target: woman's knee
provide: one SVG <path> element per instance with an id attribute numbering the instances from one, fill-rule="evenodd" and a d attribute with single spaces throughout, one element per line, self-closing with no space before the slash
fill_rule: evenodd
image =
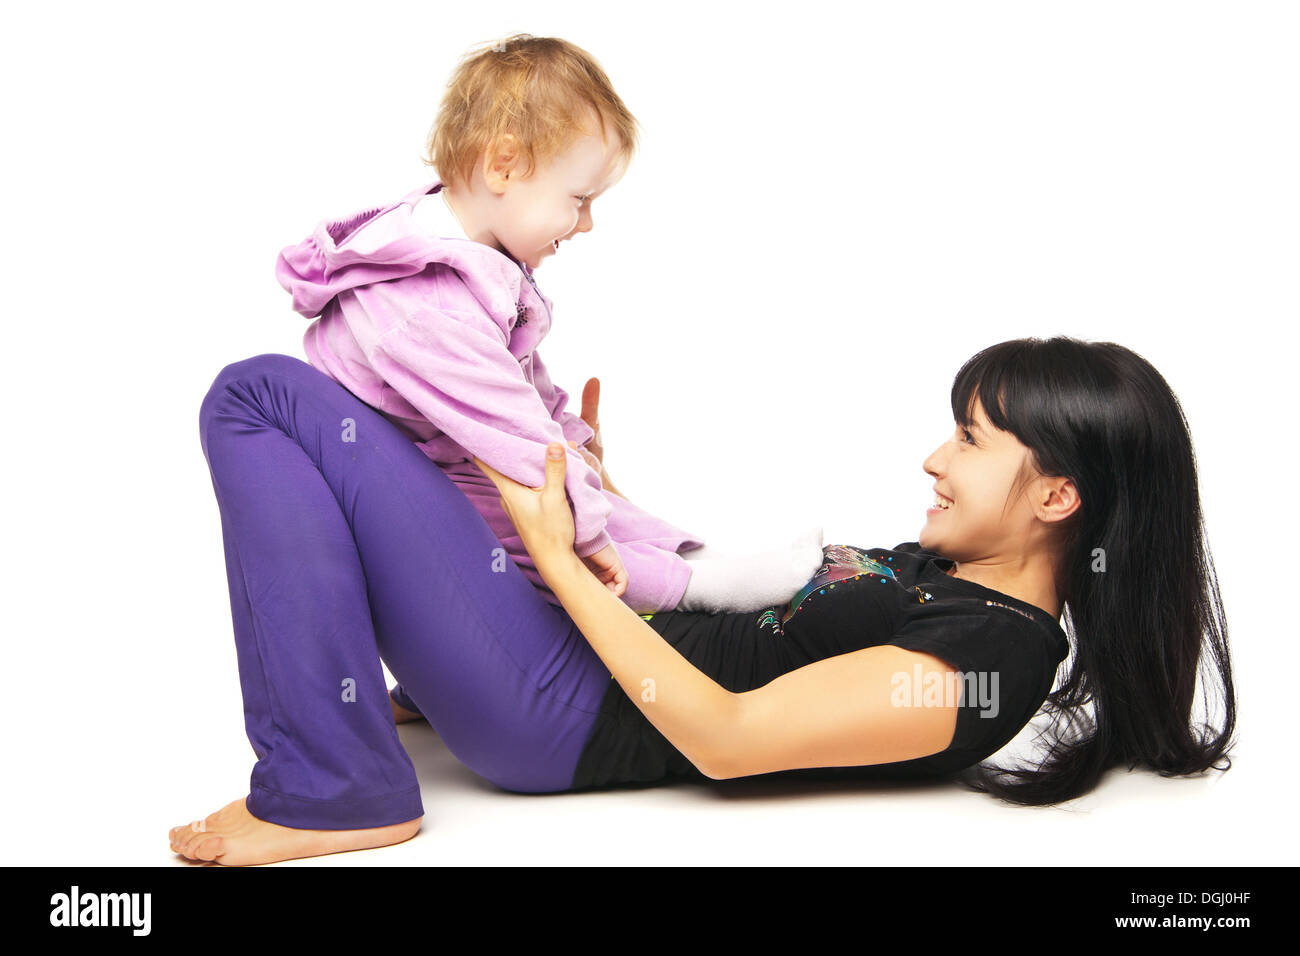
<path id="1" fill-rule="evenodd" d="M 250 383 L 274 379 L 286 379 L 290 380 L 308 378 L 307 373 L 315 377 L 323 374 L 307 363 L 295 357 L 278 353 L 264 353 L 228 364 L 216 376 L 209 391 L 209 395 L 222 392 L 232 384 L 240 382 Z"/>
<path id="2" fill-rule="evenodd" d="M 216 375 L 200 406 L 199 421 L 201 433 L 205 435 L 224 398 L 239 393 L 247 394 L 250 390 L 254 392 L 272 382 L 278 382 L 298 388 L 311 387 L 323 382 L 334 384 L 332 380 L 309 364 L 295 357 L 278 353 L 264 353 L 228 364 Z"/>

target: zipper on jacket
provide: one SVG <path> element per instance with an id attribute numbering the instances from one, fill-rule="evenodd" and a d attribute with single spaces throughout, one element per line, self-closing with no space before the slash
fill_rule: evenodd
<path id="1" fill-rule="evenodd" d="M 534 279 L 530 273 L 522 269 L 521 272 L 524 276 L 531 284 L 538 299 L 542 302 L 547 313 L 548 321 L 548 328 L 553 326 L 553 318 L 550 312 L 549 306 L 546 305 L 545 299 L 541 294 Z"/>

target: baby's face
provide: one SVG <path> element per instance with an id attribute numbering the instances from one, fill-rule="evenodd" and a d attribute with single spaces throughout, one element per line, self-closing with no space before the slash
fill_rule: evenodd
<path id="1" fill-rule="evenodd" d="M 538 166 L 527 180 L 511 174 L 498 201 L 492 204 L 494 221 L 490 227 L 494 236 L 514 258 L 536 269 L 544 259 L 557 253 L 560 242 L 593 228 L 592 202 L 621 178 L 618 160 L 619 142 L 611 132 L 611 143 L 603 144 L 598 134 L 585 136 L 548 164 Z"/>

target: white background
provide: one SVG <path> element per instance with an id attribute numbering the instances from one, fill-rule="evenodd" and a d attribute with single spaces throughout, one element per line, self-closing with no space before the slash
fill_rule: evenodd
<path id="1" fill-rule="evenodd" d="M 419 160 L 445 81 L 466 49 L 518 31 L 564 37 L 594 54 L 645 131 L 627 177 L 594 206 L 595 228 L 546 261 L 536 278 L 557 309 L 542 355 L 576 411 L 584 380 L 600 376 L 608 471 L 633 501 L 709 538 L 755 545 L 780 543 L 805 524 L 823 523 L 827 541 L 886 547 L 917 537 L 932 491 L 920 462 L 949 434 L 951 376 L 974 351 L 1007 338 L 1061 334 L 1123 343 L 1154 363 L 1181 399 L 1195 438 L 1206 519 L 1227 610 L 1241 718 L 1232 771 L 1196 780 L 1114 772 L 1096 792 L 1061 809 L 1022 810 L 949 786 L 898 791 L 749 782 L 528 799 L 496 790 L 456 762 L 424 724 L 401 730 L 421 774 L 426 813 L 422 835 L 400 847 L 286 865 L 410 862 L 1294 863 L 1292 691 L 1297 661 L 1292 579 L 1297 429 L 1294 419 L 1300 19 L 1293 4 L 1224 2 L 663 4 L 622 8 L 606 3 L 23 4 L 7 11 L 0 68 L 5 86 L 6 511 L 4 864 L 175 864 L 165 832 L 245 794 L 254 758 L 244 734 L 218 514 L 196 426 L 200 401 L 223 365 L 266 351 L 300 356 L 305 325 L 272 275 L 275 256 L 326 218 L 396 199 L 435 176 Z"/>

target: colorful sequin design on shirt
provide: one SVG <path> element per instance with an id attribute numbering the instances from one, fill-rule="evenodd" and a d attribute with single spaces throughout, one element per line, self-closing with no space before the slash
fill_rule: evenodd
<path id="1" fill-rule="evenodd" d="M 761 627 L 771 627 L 776 636 L 784 634 L 782 618 L 787 610 L 791 619 L 807 601 L 833 590 L 838 583 L 864 577 L 874 578 L 882 583 L 892 580 L 898 582 L 893 568 L 888 565 L 894 560 L 890 556 L 882 561 L 868 557 L 863 549 L 845 545 L 828 545 L 823 548 L 824 564 L 792 599 L 788 606 L 782 609 L 772 608 L 763 611 L 756 622 Z"/>

